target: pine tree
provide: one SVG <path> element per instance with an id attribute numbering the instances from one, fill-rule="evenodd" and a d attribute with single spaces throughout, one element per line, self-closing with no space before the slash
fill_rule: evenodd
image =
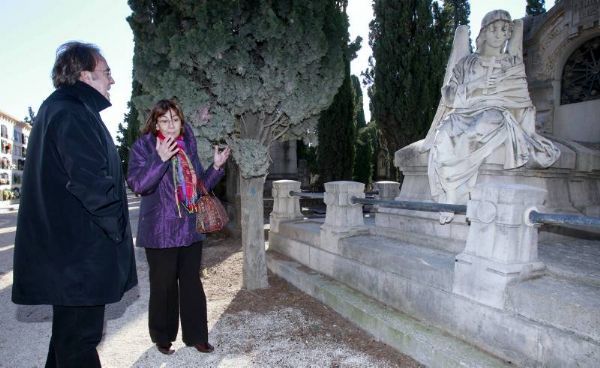
<path id="1" fill-rule="evenodd" d="M 355 142 L 355 156 L 352 180 L 364 183 L 368 188 L 370 185 L 373 172 L 373 167 L 372 163 L 373 159 L 373 145 L 371 133 L 367 128 L 363 107 L 363 96 L 359 79 L 356 75 L 351 75 L 355 98 L 356 120 L 357 136 Z"/>
<path id="2" fill-rule="evenodd" d="M 186 119 L 195 127 L 200 157 L 207 165 L 211 156 L 211 143 L 223 140 L 230 145 L 241 175 L 240 188 L 242 207 L 242 244 L 244 251 L 244 287 L 253 289 L 267 286 L 263 228 L 263 188 L 269 165 L 269 148 L 272 142 L 284 139 L 297 139 L 315 127 L 321 111 L 330 105 L 344 78 L 344 56 L 348 39 L 348 22 L 344 12 L 347 1 L 321 0 L 259 0 L 237 1 L 209 0 L 128 0 L 133 12 L 129 19 L 137 49 L 134 55 L 135 78 L 143 85 L 143 94 L 133 100 L 138 111 L 143 111 L 159 98 L 176 97 L 182 105 Z M 202 119 L 207 108 L 211 117 L 207 123 Z"/>
<path id="3" fill-rule="evenodd" d="M 546 12 L 545 5 L 545 0 L 527 0 L 526 10 L 526 14 L 529 15 L 535 16 L 536 15 L 542 14 Z"/>

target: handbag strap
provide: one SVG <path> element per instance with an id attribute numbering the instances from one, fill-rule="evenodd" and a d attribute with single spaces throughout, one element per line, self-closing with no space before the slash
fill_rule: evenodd
<path id="1" fill-rule="evenodd" d="M 202 179 L 198 178 L 198 186 L 202 194 L 203 195 L 205 196 L 209 194 L 209 193 L 206 188 L 204 184 Z"/>

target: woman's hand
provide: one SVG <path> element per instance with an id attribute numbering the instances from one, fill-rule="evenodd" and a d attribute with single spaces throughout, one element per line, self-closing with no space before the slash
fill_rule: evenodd
<path id="1" fill-rule="evenodd" d="M 173 137 L 167 136 L 162 142 L 158 137 L 156 144 L 156 149 L 162 161 L 165 162 L 171 159 L 179 150 L 176 142 Z"/>
<path id="2" fill-rule="evenodd" d="M 229 147 L 227 147 L 221 151 L 219 150 L 219 146 L 215 145 L 214 150 L 213 167 L 218 170 L 224 165 L 228 158 L 230 154 L 231 150 Z"/>

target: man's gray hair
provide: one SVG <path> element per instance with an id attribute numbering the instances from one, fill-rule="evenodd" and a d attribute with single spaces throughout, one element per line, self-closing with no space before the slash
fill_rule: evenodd
<path id="1" fill-rule="evenodd" d="M 82 71 L 94 71 L 99 58 L 102 58 L 101 53 L 99 48 L 94 44 L 71 41 L 59 46 L 56 53 L 56 59 L 52 71 L 52 79 L 54 87 L 58 88 L 62 86 L 67 86 L 74 85 L 79 78 Z"/>

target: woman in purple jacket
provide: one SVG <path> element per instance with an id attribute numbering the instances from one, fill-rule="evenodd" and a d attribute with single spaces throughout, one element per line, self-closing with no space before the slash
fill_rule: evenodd
<path id="1" fill-rule="evenodd" d="M 206 170 L 202 167 L 197 154 L 196 141 L 190 126 L 184 122 L 181 108 L 172 100 L 161 100 L 155 104 L 141 131 L 142 135 L 131 147 L 127 182 L 134 192 L 142 195 L 136 244 L 145 248 L 149 269 L 150 289 L 149 312 L 149 327 L 150 337 L 162 354 L 172 354 L 171 343 L 177 336 L 180 311 L 183 342 L 201 352 L 210 353 L 215 349 L 208 342 L 206 299 L 200 276 L 203 234 L 197 233 L 195 228 L 196 204 L 200 195 L 197 182 L 201 179 L 209 191 L 223 176 L 223 167 L 230 154 L 230 148 L 220 151 L 215 147 L 213 165 Z"/>

